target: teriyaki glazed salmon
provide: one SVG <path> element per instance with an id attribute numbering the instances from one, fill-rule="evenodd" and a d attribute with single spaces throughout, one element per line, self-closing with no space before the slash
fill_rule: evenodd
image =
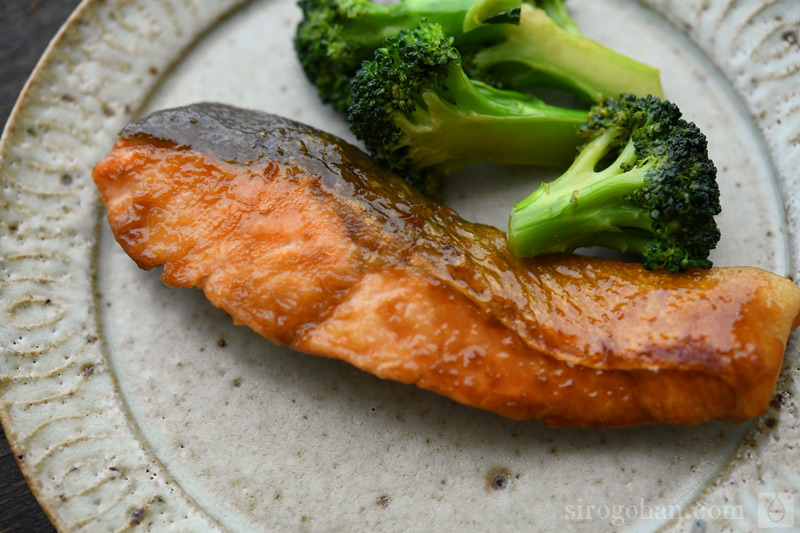
<path id="1" fill-rule="evenodd" d="M 200 287 L 213 304 L 271 341 L 309 354 L 340 359 L 375 375 L 432 390 L 459 402 L 516 419 L 540 419 L 552 426 L 623 426 L 648 423 L 696 424 L 713 419 L 741 422 L 764 413 L 773 393 L 789 333 L 798 325 L 800 290 L 793 282 L 756 268 L 715 268 L 675 274 L 645 271 L 640 265 L 579 256 L 555 255 L 520 261 L 509 253 L 503 231 L 463 220 L 450 208 L 432 202 L 343 140 L 285 118 L 218 104 L 199 104 L 155 113 L 125 128 L 112 153 L 94 169 L 94 178 L 108 211 L 108 221 L 119 244 L 142 269 L 163 266 L 162 280 L 171 287 Z"/>

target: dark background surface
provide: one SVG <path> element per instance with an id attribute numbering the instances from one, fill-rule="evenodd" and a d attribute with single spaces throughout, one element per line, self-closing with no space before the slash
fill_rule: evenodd
<path id="1" fill-rule="evenodd" d="M 48 43 L 78 4 L 78 0 L 0 0 L 0 125 L 4 126 L 20 92 L 25 82 Z M 3 434 L 0 440 L 0 533 L 20 532 L 50 532 L 54 529 L 29 490 Z"/>

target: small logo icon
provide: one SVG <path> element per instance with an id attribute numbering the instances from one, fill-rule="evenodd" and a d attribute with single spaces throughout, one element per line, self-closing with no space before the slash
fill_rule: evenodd
<path id="1" fill-rule="evenodd" d="M 783 492 L 760 492 L 758 495 L 758 528 L 789 528 L 793 527 L 795 522 L 794 505 L 794 494 Z"/>

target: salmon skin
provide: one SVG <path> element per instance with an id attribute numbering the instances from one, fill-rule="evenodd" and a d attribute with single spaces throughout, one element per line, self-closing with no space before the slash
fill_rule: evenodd
<path id="1" fill-rule="evenodd" d="M 789 280 L 755 268 L 718 268 L 674 274 L 646 271 L 639 265 L 573 255 L 555 255 L 520 261 L 509 253 L 503 231 L 461 219 L 453 210 L 432 202 L 343 140 L 286 118 L 217 104 L 199 104 L 158 112 L 126 127 L 112 153 L 95 168 L 93 176 L 108 211 L 108 222 L 121 247 L 145 270 L 163 265 L 162 280 L 171 287 L 201 287 L 211 303 L 273 342 L 313 355 L 338 358 L 380 377 L 426 388 L 462 403 L 517 419 L 538 419 L 557 427 L 611 427 L 660 422 L 692 425 L 713 419 L 741 422 L 764 413 L 776 383 L 788 336 L 799 320 L 800 290 Z"/>

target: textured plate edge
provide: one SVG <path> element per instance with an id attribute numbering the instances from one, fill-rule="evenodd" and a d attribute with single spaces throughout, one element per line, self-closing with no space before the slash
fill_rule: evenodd
<path id="1" fill-rule="evenodd" d="M 800 250 L 800 200 L 796 197 L 800 180 L 796 169 L 800 168 L 800 49 L 798 43 L 800 4 L 791 0 L 727 0 L 723 2 L 710 2 L 706 0 L 639 0 L 640 4 L 657 12 L 691 39 L 724 76 L 744 103 L 766 146 L 777 177 L 777 188 L 783 202 L 789 255 L 789 276 L 797 283 L 800 264 L 797 255 Z M 800 366 L 800 345 L 796 332 L 790 338 L 775 397 L 767 413 L 754 423 L 731 460 L 719 474 L 683 511 L 662 529 L 670 531 L 705 531 L 709 523 L 718 531 L 751 531 L 759 528 L 759 493 L 800 493 L 800 477 L 792 473 L 787 465 L 800 464 L 800 450 L 785 443 L 800 441 Z M 712 513 L 740 511 L 742 515 L 714 517 Z M 780 115 L 781 110 L 789 110 L 785 116 Z"/>
<path id="2" fill-rule="evenodd" d="M 79 140 L 94 140 L 92 154 L 79 159 L 93 164 L 106 154 L 119 129 L 133 118 L 161 79 L 160 72 L 167 71 L 198 38 L 241 4 L 242 0 L 151 2 L 145 6 L 133 1 L 118 0 L 111 2 L 84 0 L 73 12 L 50 43 L 23 88 L 0 138 L 0 182 L 3 186 L 0 208 L 6 215 L 1 222 L 8 235 L 0 249 L 5 276 L 0 284 L 7 294 L 22 296 L 3 310 L 7 321 L 0 372 L 0 418 L 22 474 L 49 519 L 59 530 L 104 529 L 124 530 L 142 524 L 161 529 L 221 530 L 219 522 L 198 507 L 175 482 L 146 445 L 126 407 L 104 356 L 99 330 L 94 280 L 99 223 L 96 197 L 87 168 L 66 172 L 58 165 L 48 169 L 39 157 L 14 153 L 26 131 L 44 146 L 53 125 L 38 124 L 36 107 L 56 102 L 47 81 L 61 65 L 70 70 L 79 62 L 71 59 L 93 55 L 103 82 L 118 75 L 125 80 L 135 76 L 133 89 L 106 84 L 93 87 L 78 75 L 68 73 L 70 83 L 60 103 L 81 113 L 106 117 L 93 132 L 84 131 Z M 73 266 L 71 254 L 48 256 L 49 251 L 26 245 L 47 229 L 27 219 L 25 211 L 51 211 L 48 207 L 60 207 L 75 218 L 96 219 L 89 239 L 76 251 L 90 275 L 80 299 L 39 298 L 18 285 L 53 282 L 46 273 L 8 269 L 10 263 L 37 254 Z M 61 421 L 72 421 L 84 414 L 97 432 L 97 419 L 103 419 L 108 430 L 101 445 L 76 463 L 65 461 L 67 470 L 46 478 L 47 465 L 36 468 L 64 448 L 91 448 L 94 435 L 67 425 L 56 442 L 35 442 Z M 99 398 L 109 404 L 97 412 L 84 412 L 87 405 L 77 405 L 79 412 L 51 421 L 47 416 L 31 430 L 26 431 L 17 414 L 55 400 L 69 403 L 99 384 L 104 391 Z M 21 347 L 27 337 L 62 321 L 65 315 L 83 315 L 74 338 L 86 337 L 86 347 L 64 346 L 62 334 L 54 331 L 55 340 L 41 349 L 41 340 L 26 352 Z M 77 384 L 63 395 L 64 381 L 52 386 L 56 394 L 28 397 L 18 384 L 27 380 L 61 378 L 77 366 Z M 12 370 L 13 358 L 55 359 L 65 353 L 65 364 L 37 377 L 19 372 L 21 365 Z M 96 498 L 96 489 L 116 480 L 124 480 L 131 493 L 104 505 L 79 501 Z M 37 323 L 19 322 L 18 303 L 27 308 L 58 305 L 55 320 L 49 320 L 47 311 L 35 309 L 32 315 L 45 317 Z M 79 470 L 94 470 L 69 492 L 62 481 Z M 75 179 L 85 180 L 83 194 L 59 190 L 58 184 Z M 137 61 L 142 51 L 174 50 L 169 58 L 147 53 L 148 62 Z M 131 33 L 133 42 L 117 42 L 118 33 Z M 9 190 L 19 185 L 16 200 L 9 199 Z M 54 145 L 44 149 L 44 155 L 52 155 Z M 27 209 L 32 197 L 36 209 Z M 124 14 L 115 19 L 109 15 L 115 12 Z M 46 205 L 53 198 L 59 205 Z M 47 224 L 54 217 L 43 216 Z M 40 186 L 30 187 L 29 180 Z"/>
<path id="3" fill-rule="evenodd" d="M 25 98 L 39 70 L 45 68 L 46 59 L 54 48 L 59 45 L 68 28 L 92 0 L 83 0 L 68 17 L 50 41 L 25 82 L 18 96 L 0 135 L 0 169 L 2 169 L 2 155 L 9 140 L 9 132 L 16 120 L 24 103 Z M 0 427 L 2 427 L 14 459 L 29 489 L 36 499 L 45 515 L 57 529 L 64 530 L 64 525 L 60 523 L 56 514 L 51 509 L 44 505 L 39 496 L 37 480 L 31 476 L 21 461 L 24 456 L 15 435 L 5 421 L 4 413 L 5 409 L 0 396 Z M 2 175 L 0 175 L 0 183 L 3 183 Z M 0 374 L 0 384 L 4 376 Z M 3 389 L 0 385 L 0 395 Z"/>

